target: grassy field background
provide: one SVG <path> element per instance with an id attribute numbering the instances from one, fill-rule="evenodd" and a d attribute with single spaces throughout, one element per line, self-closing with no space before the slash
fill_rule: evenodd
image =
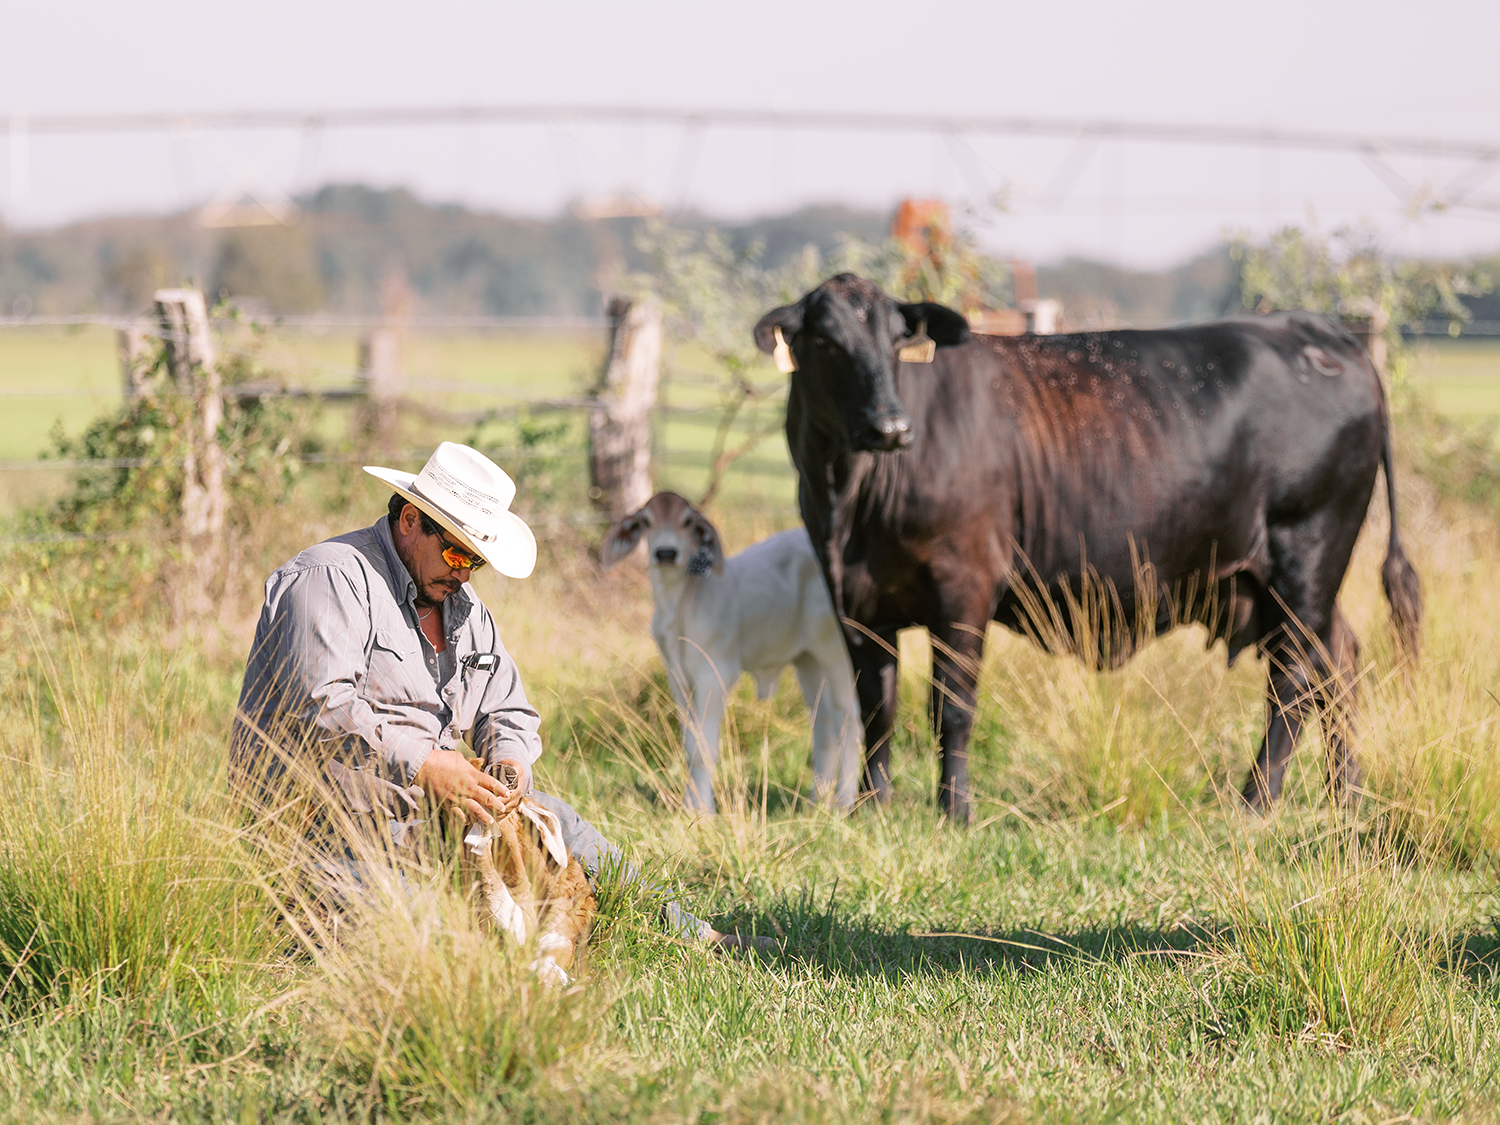
<path id="1" fill-rule="evenodd" d="M 933 1121 L 1500 1121 L 1500 898 L 1494 861 L 1500 829 L 1500 592 L 1493 580 L 1500 535 L 1492 519 L 1443 499 L 1410 471 L 1401 476 L 1402 529 L 1428 595 L 1420 665 L 1397 659 L 1377 578 L 1385 536 L 1377 513 L 1363 535 L 1341 599 L 1363 645 L 1360 744 L 1369 794 L 1354 814 L 1325 803 L 1318 737 L 1307 736 L 1276 814 L 1251 821 L 1232 799 L 1258 741 L 1265 669 L 1246 654 L 1233 669 L 1192 630 L 1158 641 L 1120 671 L 1101 675 L 992 629 L 972 750 L 976 826 L 959 831 L 935 816 L 936 746 L 925 720 L 926 638 L 906 632 L 892 805 L 840 818 L 812 804 L 807 723 L 791 676 L 763 703 L 741 684 L 726 732 L 720 818 L 689 817 L 676 804 L 686 778 L 675 721 L 649 630 L 650 598 L 641 569 L 597 570 L 588 527 L 548 528 L 538 575 L 524 582 L 477 577 L 543 716 L 547 750 L 537 774 L 720 928 L 773 935 L 777 949 L 762 958 L 720 958 L 661 933 L 651 899 L 610 886 L 582 984 L 560 995 L 536 988 L 521 959 L 474 931 L 471 911 L 439 868 L 414 893 L 375 894 L 337 948 L 299 939 L 296 886 L 266 830 L 247 835 L 225 798 L 224 744 L 265 572 L 303 545 L 376 518 L 385 494 L 360 474 L 331 468 L 312 475 L 286 505 L 261 513 L 231 554 L 221 618 L 189 633 L 175 632 L 151 590 L 108 601 L 92 583 L 114 551 L 9 543 L 0 561 L 0 698 L 7 793 L 0 819 L 0 1120 Z M 790 503 L 736 495 L 715 508 L 731 550 L 786 525 Z M 588 374 L 588 345 L 544 340 L 511 373 L 548 369 L 551 389 Z M 87 369 L 82 334 L 54 333 L 58 368 L 112 381 L 112 354 Z M 432 376 L 492 370 L 463 347 Z M 1423 363 L 1478 363 L 1461 341 Z M 454 434 L 437 427 L 408 434 L 414 445 Z M 668 396 L 710 393 L 687 381 Z"/>

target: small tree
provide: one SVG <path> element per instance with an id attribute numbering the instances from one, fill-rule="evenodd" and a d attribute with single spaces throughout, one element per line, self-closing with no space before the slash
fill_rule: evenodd
<path id="1" fill-rule="evenodd" d="M 699 233 L 655 221 L 644 226 L 637 235 L 637 247 L 650 261 L 649 271 L 629 277 L 627 288 L 653 296 L 662 304 L 668 336 L 680 343 L 691 342 L 706 351 L 717 369 L 722 411 L 711 448 L 708 484 L 698 504 L 707 504 L 716 496 L 727 469 L 782 425 L 781 414 L 753 420 L 747 437 L 731 446 L 734 423 L 742 413 L 753 412 L 782 388 L 782 381 L 758 383 L 751 377 L 769 362 L 753 345 L 752 327 L 771 308 L 794 301 L 827 277 L 845 271 L 863 275 L 900 300 L 935 300 L 967 308 L 1001 301 L 1000 290 L 1008 277 L 1004 265 L 981 255 L 968 232 L 943 228 L 941 253 L 928 253 L 891 241 L 876 245 L 848 235 L 826 256 L 812 243 L 780 267 L 767 267 L 759 243 L 737 249 L 714 229 Z"/>
<path id="2" fill-rule="evenodd" d="M 1368 225 L 1340 227 L 1329 237 L 1290 225 L 1273 234 L 1267 243 L 1255 246 L 1242 237 L 1232 243 L 1231 254 L 1241 265 L 1241 291 L 1245 307 L 1264 312 L 1276 309 L 1303 308 L 1333 316 L 1371 320 L 1384 334 L 1393 385 L 1403 386 L 1409 373 L 1410 356 L 1401 329 L 1435 317 L 1447 319 L 1450 333 L 1456 336 L 1469 315 L 1460 297 L 1488 292 L 1493 282 L 1482 267 L 1391 258 L 1381 248 L 1378 232 Z"/>
<path id="3" fill-rule="evenodd" d="M 1289 226 L 1258 247 L 1241 240 L 1232 249 L 1242 264 L 1242 292 L 1246 307 L 1261 310 L 1301 307 L 1333 315 L 1367 317 L 1383 325 L 1399 446 L 1416 471 L 1440 494 L 1500 514 L 1500 459 L 1496 455 L 1493 426 L 1476 426 L 1439 414 L 1428 398 L 1408 383 L 1412 356 L 1400 329 L 1437 316 L 1447 320 L 1450 333 L 1455 335 L 1470 315 L 1459 298 L 1491 291 L 1493 280 L 1485 266 L 1393 260 L 1381 252 L 1374 230 L 1367 227 L 1338 229 L 1330 239 Z"/>
<path id="4" fill-rule="evenodd" d="M 650 271 L 630 277 L 627 287 L 660 301 L 667 334 L 678 343 L 691 341 L 706 352 L 717 369 L 722 410 L 711 448 L 708 484 L 697 504 L 706 505 L 716 496 L 727 468 L 775 430 L 780 420 L 753 419 L 749 434 L 733 447 L 728 443 L 737 417 L 771 396 L 780 384 L 756 384 L 751 374 L 763 360 L 753 342 L 751 328 L 767 309 L 796 299 L 821 271 L 821 257 L 814 246 L 807 247 L 799 258 L 776 270 L 762 265 L 763 248 L 758 244 L 737 250 L 713 228 L 702 234 L 655 221 L 641 228 L 636 244 L 650 261 Z"/>
<path id="5" fill-rule="evenodd" d="M 74 472 L 70 487 L 46 509 L 30 513 L 28 521 L 38 534 L 78 536 L 77 541 L 56 543 L 43 552 L 47 564 L 69 563 L 58 572 L 76 572 L 83 579 L 79 593 L 93 604 L 129 605 L 141 601 L 166 574 L 162 546 L 176 542 L 180 528 L 189 430 L 196 418 L 194 401 L 180 392 L 168 371 L 163 341 L 155 339 L 148 350 L 140 392 L 92 422 L 77 437 L 67 435 L 58 422 L 51 434 L 54 457 L 93 463 Z M 236 396 L 233 388 L 247 384 L 279 386 L 284 380 L 259 360 L 261 328 L 250 327 L 251 339 L 228 351 L 219 365 L 227 395 L 216 438 L 224 458 L 223 478 L 228 502 L 227 522 L 231 532 L 246 530 L 257 512 L 284 502 L 302 473 L 302 458 L 322 448 L 316 433 L 316 407 L 274 393 L 252 397 Z M 117 548 L 108 566 L 96 565 L 104 541 Z M 233 308 L 215 309 L 218 319 L 233 315 Z"/>

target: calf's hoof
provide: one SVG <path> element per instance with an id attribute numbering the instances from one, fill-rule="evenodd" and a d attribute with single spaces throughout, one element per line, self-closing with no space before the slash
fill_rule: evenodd
<path id="1" fill-rule="evenodd" d="M 529 966 L 531 970 L 543 984 L 551 988 L 559 988 L 566 987 L 572 982 L 568 973 L 552 959 L 544 956 L 537 959 Z"/>

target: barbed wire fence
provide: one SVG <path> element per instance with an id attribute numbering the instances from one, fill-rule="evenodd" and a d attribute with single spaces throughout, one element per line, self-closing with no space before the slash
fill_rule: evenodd
<path id="1" fill-rule="evenodd" d="M 439 425 L 467 428 L 524 417 L 565 417 L 587 434 L 589 417 L 609 405 L 602 378 L 592 392 L 559 393 L 555 383 L 528 386 L 461 378 L 413 377 L 402 371 L 395 379 L 372 377 L 366 347 L 361 346 L 361 362 L 340 363 L 288 347 L 288 333 L 353 331 L 368 335 L 392 329 L 392 318 L 381 316 L 281 316 L 264 321 L 226 315 L 213 318 L 214 338 L 220 357 L 258 358 L 254 349 L 235 344 L 236 329 L 270 333 L 280 347 L 274 363 L 279 379 L 222 383 L 215 393 L 243 400 L 289 398 L 348 404 L 358 411 L 380 398 L 391 408 Z M 722 377 L 669 354 L 660 363 L 660 396 L 653 385 L 646 415 L 645 462 L 652 477 L 681 477 L 686 473 L 714 473 L 713 452 L 676 439 L 683 427 L 716 430 L 724 424 L 725 407 L 700 400 L 720 384 Z M 0 398 L 58 400 L 83 397 L 97 400 L 102 413 L 143 390 L 140 380 L 140 348 L 160 345 L 168 335 L 160 322 L 151 318 L 82 314 L 65 316 L 0 316 L 0 332 L 44 329 L 113 330 L 118 334 L 120 381 L 115 392 L 96 386 L 58 386 L 40 372 L 32 385 L 0 387 Z M 620 317 L 436 316 L 402 317 L 401 332 L 514 336 L 523 333 L 595 336 L 602 368 Z M 0 474 L 81 472 L 162 468 L 177 462 L 163 457 L 87 457 L 43 456 L 0 460 Z M 371 447 L 301 453 L 289 458 L 304 467 L 324 467 L 377 463 L 417 466 L 426 460 L 431 448 L 399 448 L 377 441 L 364 442 Z M 793 471 L 789 461 L 753 447 L 727 467 L 739 478 L 788 478 Z M 0 534 L 2 544 L 113 542 L 152 537 L 153 531 L 91 534 Z M 555 452 L 514 444 L 486 450 L 504 465 L 518 465 L 555 456 Z M 193 390 L 165 380 L 149 390 L 158 399 L 192 396 Z M 761 400 L 775 408 L 785 387 L 771 380 L 759 389 Z M 593 495 L 600 513 L 619 514 L 599 490 L 596 482 Z M 464 410 L 439 403 L 443 395 L 480 403 Z M 783 516 L 792 510 L 790 504 L 765 506 L 754 514 Z M 564 522 L 594 524 L 604 516 L 561 515 Z"/>

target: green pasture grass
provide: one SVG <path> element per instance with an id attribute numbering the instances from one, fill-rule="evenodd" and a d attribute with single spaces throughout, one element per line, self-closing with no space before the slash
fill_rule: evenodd
<path id="1" fill-rule="evenodd" d="M 0 328 L 0 400 L 5 406 L 0 415 L 0 460 L 30 460 L 50 449 L 49 433 L 59 421 L 67 432 L 75 433 L 120 401 L 120 377 L 113 330 L 84 325 L 76 328 Z M 11 472 L 0 474 L 0 488 L 17 483 L 34 485 L 38 482 L 11 482 Z"/>
<path id="2" fill-rule="evenodd" d="M 1471 339 L 1424 341 L 1416 346 L 1411 378 L 1414 386 L 1430 396 L 1435 409 L 1441 414 L 1473 422 L 1500 423 L 1500 340 L 1475 338 Z"/>

